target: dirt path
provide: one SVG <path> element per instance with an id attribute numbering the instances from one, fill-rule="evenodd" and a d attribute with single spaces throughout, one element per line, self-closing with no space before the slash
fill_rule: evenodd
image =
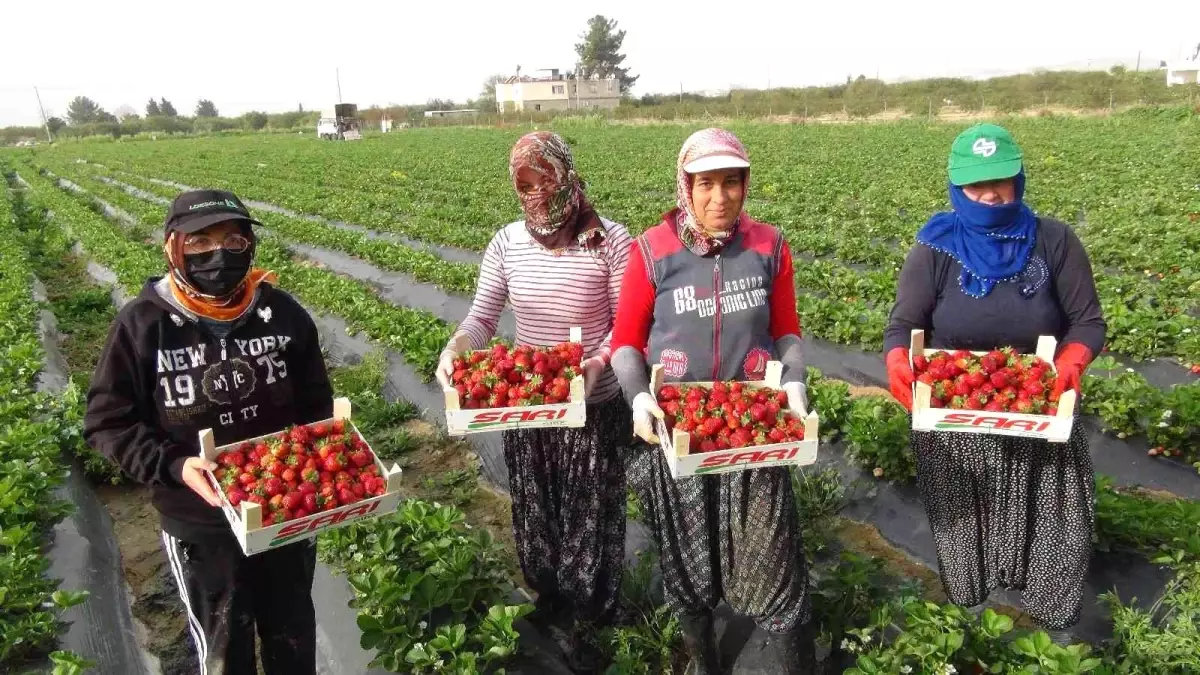
<path id="1" fill-rule="evenodd" d="M 101 485 L 96 488 L 97 494 L 112 516 L 115 536 L 121 552 L 122 567 L 133 598 L 132 611 L 139 631 L 138 640 L 160 660 L 163 675 L 189 675 L 196 670 L 197 656 L 188 632 L 185 609 L 180 599 L 160 539 L 159 517 L 150 502 L 149 490 L 139 486 L 115 486 Z"/>

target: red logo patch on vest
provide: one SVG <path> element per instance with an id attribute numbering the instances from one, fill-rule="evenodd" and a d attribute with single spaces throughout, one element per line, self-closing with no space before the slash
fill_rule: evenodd
<path id="1" fill-rule="evenodd" d="M 771 358 L 770 353 L 765 349 L 756 347 L 750 351 L 745 360 L 743 366 L 745 376 L 749 380 L 755 381 L 765 379 L 767 364 Z"/>
<path id="2" fill-rule="evenodd" d="M 663 367 L 664 374 L 669 377 L 678 378 L 682 377 L 687 373 L 688 358 L 685 352 L 672 349 L 664 349 L 660 355 L 660 363 Z"/>

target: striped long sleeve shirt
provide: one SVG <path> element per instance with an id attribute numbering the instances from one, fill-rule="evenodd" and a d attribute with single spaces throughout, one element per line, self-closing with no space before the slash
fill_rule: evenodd
<path id="1" fill-rule="evenodd" d="M 482 260 L 476 293 L 471 309 L 455 335 L 468 335 L 472 349 L 483 349 L 495 334 L 505 303 L 511 305 L 516 324 L 516 343 L 534 346 L 551 346 L 568 340 L 571 326 L 582 327 L 584 357 L 600 356 L 607 364 L 611 357 L 611 339 L 619 294 L 632 240 L 624 225 L 601 219 L 606 235 L 604 244 L 595 251 L 573 247 L 557 254 L 548 251 L 531 238 L 522 220 L 506 225 L 491 240 Z M 594 403 L 606 401 L 619 394 L 620 389 L 612 368 L 606 368 L 594 386 L 588 401 Z"/>

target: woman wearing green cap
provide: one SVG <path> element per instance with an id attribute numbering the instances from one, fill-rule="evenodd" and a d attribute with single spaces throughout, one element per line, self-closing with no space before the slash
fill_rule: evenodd
<path id="1" fill-rule="evenodd" d="M 911 329 L 925 329 L 930 348 L 981 351 L 1010 346 L 1022 353 L 1034 353 L 1039 335 L 1055 335 L 1060 345 L 1054 361 L 1058 375 L 1051 398 L 1067 389 L 1078 389 L 1083 372 L 1104 343 L 1106 330 L 1087 253 L 1072 230 L 1060 221 L 1036 215 L 1023 202 L 1025 178 L 1022 152 L 1004 127 L 982 123 L 963 132 L 954 140 L 949 160 L 949 194 L 953 211 L 935 214 L 920 231 L 901 272 L 884 345 L 892 394 L 911 411 L 913 375 L 908 354 Z M 1025 610 L 1048 630 L 1063 630 L 1078 621 L 1093 532 L 1093 473 L 1085 432 L 1077 419 L 1068 443 L 1051 445 L 1045 440 L 949 432 L 911 432 L 920 489 L 937 549 L 942 580 L 951 601 L 967 607 L 980 605 L 995 587 L 1022 589 Z M 1008 403 L 1003 391 L 992 395 L 1002 406 Z"/>

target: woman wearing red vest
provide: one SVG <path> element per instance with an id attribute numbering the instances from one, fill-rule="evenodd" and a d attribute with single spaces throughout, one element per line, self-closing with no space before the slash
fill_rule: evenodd
<path id="1" fill-rule="evenodd" d="M 613 365 L 625 395 L 633 404 L 635 433 L 643 440 L 629 464 L 629 482 L 640 495 L 658 546 L 667 601 L 679 615 L 691 664 L 689 674 L 721 673 L 711 610 L 723 599 L 737 612 L 752 616 L 769 633 L 780 673 L 812 673 L 815 667 L 805 561 L 789 472 L 779 467 L 699 477 L 672 478 L 654 432 L 654 419 L 665 417 L 649 387 L 648 362 L 662 364 L 667 381 L 762 380 L 769 359 L 784 363 L 783 385 L 793 414 L 806 414 L 805 375 L 789 248 L 777 228 L 754 220 L 743 212 L 750 166 L 745 149 L 734 135 L 719 128 L 693 133 L 680 152 L 677 171 L 677 207 L 634 242 L 624 276 L 613 336 Z"/>

